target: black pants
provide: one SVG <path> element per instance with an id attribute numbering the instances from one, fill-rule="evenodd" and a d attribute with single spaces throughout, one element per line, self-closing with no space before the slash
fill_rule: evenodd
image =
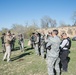
<path id="1" fill-rule="evenodd" d="M 60 54 L 60 56 L 62 68 L 64 71 L 67 71 L 68 67 L 68 58 L 69 50 L 63 50 Z"/>
<path id="2" fill-rule="evenodd" d="M 11 50 L 14 50 L 15 43 L 13 42 L 9 45 L 11 45 Z"/>

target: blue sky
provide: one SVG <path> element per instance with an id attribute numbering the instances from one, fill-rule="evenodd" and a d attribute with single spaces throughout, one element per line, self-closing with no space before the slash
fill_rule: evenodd
<path id="1" fill-rule="evenodd" d="M 76 11 L 76 0 L 0 0 L 0 29 L 3 28 L 11 28 L 12 24 L 20 24 L 25 25 L 26 23 L 27 22 L 31 24 L 34 20 L 35 21 L 39 24 L 40 24 L 40 20 L 43 16 L 47 16 L 46 15 L 51 17 L 51 18 L 56 20 L 59 26 L 59 24 L 62 20 L 63 21 L 67 24 L 73 24 L 72 21 L 71 16 L 72 16 L 74 11 Z"/>

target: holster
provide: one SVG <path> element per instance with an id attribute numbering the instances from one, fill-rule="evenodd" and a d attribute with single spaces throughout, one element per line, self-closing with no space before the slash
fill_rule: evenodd
<path id="1" fill-rule="evenodd" d="M 46 49 L 51 50 L 51 45 L 47 47 L 46 48 Z"/>

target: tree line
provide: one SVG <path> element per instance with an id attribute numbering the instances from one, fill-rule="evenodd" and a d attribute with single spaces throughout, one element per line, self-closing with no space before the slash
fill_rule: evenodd
<path id="1" fill-rule="evenodd" d="M 76 11 L 75 11 L 72 16 L 73 25 L 67 24 L 66 25 L 64 21 L 61 21 L 59 27 L 56 20 L 51 18 L 50 16 L 45 16 L 40 19 L 40 25 L 37 25 L 39 24 L 34 21 L 32 24 L 28 24 L 28 21 L 25 25 L 17 24 L 13 24 L 10 30 L 13 32 L 11 33 L 15 33 L 17 35 L 21 33 L 24 34 L 25 38 L 29 38 L 33 32 L 37 30 L 37 29 L 44 28 L 48 28 L 61 27 L 65 27 L 69 26 L 67 27 L 72 26 L 76 26 Z M 6 32 L 10 29 L 6 28 L 2 28 L 2 30 L 0 32 L 0 37 L 1 35 L 1 34 Z"/>

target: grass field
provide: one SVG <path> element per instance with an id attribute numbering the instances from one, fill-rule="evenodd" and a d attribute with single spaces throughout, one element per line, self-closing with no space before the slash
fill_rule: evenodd
<path id="1" fill-rule="evenodd" d="M 22 52 L 18 49 L 17 49 L 13 51 L 12 50 L 11 58 L 12 62 L 7 63 L 6 61 L 2 61 L 3 56 L 1 44 L 0 45 L 0 75 L 49 75 L 47 73 L 47 69 L 46 60 L 39 56 L 35 55 L 35 53 L 33 49 L 31 51 L 30 47 L 27 46 L 27 42 L 29 41 L 25 40 L 25 52 Z M 60 75 L 76 75 L 76 41 L 73 41 L 72 43 L 72 47 L 70 51 L 72 52 L 69 54 L 70 58 L 69 66 L 68 71 L 67 73 L 63 73 Z M 16 47 L 18 47 L 18 45 L 16 42 Z"/>

